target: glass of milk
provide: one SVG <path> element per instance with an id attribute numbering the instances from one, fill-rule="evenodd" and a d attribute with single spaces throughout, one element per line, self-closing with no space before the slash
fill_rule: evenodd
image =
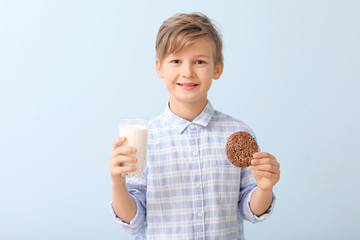
<path id="1" fill-rule="evenodd" d="M 121 146 L 127 146 L 134 147 L 138 150 L 133 154 L 128 154 L 129 156 L 137 158 L 137 163 L 123 163 L 122 166 L 136 166 L 136 171 L 129 173 L 123 173 L 123 176 L 128 177 L 141 177 L 145 176 L 146 164 L 147 150 L 148 128 L 148 120 L 140 118 L 124 118 L 120 119 L 119 128 L 120 136 L 126 136 L 126 141 Z"/>

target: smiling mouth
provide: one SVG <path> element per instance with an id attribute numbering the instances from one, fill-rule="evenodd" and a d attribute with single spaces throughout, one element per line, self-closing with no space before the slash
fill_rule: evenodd
<path id="1" fill-rule="evenodd" d="M 199 85 L 200 84 L 190 83 L 177 83 L 177 85 L 184 87 L 194 87 Z"/>
<path id="2" fill-rule="evenodd" d="M 200 84 L 192 83 L 177 83 L 178 86 L 182 89 L 186 91 L 190 91 L 196 88 L 198 88 L 196 87 Z"/>

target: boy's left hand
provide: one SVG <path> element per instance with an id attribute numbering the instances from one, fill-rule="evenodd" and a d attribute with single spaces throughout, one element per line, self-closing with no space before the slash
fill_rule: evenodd
<path id="1" fill-rule="evenodd" d="M 253 154 L 253 158 L 254 158 L 251 162 L 252 171 L 255 178 L 257 182 L 259 188 L 265 191 L 267 191 L 272 190 L 273 186 L 279 181 L 280 175 L 280 165 L 274 156 L 269 153 L 265 152 L 257 152 Z"/>

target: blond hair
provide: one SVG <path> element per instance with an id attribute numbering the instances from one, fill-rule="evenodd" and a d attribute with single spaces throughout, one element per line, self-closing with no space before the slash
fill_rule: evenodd
<path id="1" fill-rule="evenodd" d="M 222 40 L 219 32 L 215 26 L 208 17 L 201 13 L 192 13 L 190 14 L 177 14 L 170 18 L 164 21 L 160 27 L 157 35 L 156 44 L 156 56 L 160 62 L 167 56 L 171 54 L 176 53 L 180 51 L 188 46 L 192 44 L 197 40 L 201 38 L 207 38 L 215 43 L 215 53 L 214 60 L 215 64 L 223 62 L 222 45 Z"/>

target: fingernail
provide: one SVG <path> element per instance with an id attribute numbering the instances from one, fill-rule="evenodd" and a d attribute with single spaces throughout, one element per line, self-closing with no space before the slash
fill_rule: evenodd
<path id="1" fill-rule="evenodd" d="M 133 160 L 132 158 L 133 162 L 137 162 L 137 158 L 133 158 Z"/>
<path id="2" fill-rule="evenodd" d="M 125 139 L 124 135 L 122 138 L 121 136 L 121 140 L 125 140 Z"/>
<path id="3" fill-rule="evenodd" d="M 134 148 L 133 146 L 132 151 L 135 152 L 136 150 L 135 146 Z"/>

